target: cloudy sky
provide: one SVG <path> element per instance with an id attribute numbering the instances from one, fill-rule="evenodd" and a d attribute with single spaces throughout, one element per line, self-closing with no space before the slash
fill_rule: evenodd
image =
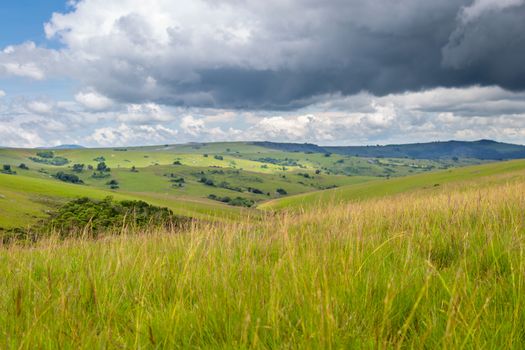
<path id="1" fill-rule="evenodd" d="M 28 147 L 74 143 L 89 146 L 135 145 L 228 140 L 265 140 L 347 145 L 395 143 L 457 139 L 470 140 L 485 138 L 525 144 L 525 0 L 446 0 L 432 1 L 410 0 L 148 0 L 2 0 L 0 6 L 0 146 Z"/>

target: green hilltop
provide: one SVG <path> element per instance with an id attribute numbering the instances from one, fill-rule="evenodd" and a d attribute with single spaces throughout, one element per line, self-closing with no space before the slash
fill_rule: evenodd
<path id="1" fill-rule="evenodd" d="M 294 208 L 325 201 L 358 199 L 443 184 L 449 181 L 476 176 L 474 172 L 505 172 L 513 163 L 480 164 L 487 163 L 486 157 L 458 157 L 456 152 L 438 158 L 430 148 L 437 144 L 428 144 L 429 153 L 418 158 L 356 155 L 335 152 L 335 148 L 304 144 L 274 144 L 258 142 L 225 142 L 221 143 L 198 143 L 136 147 L 84 148 L 74 145 L 42 149 L 0 149 L 0 228 L 6 229 L 31 226 L 68 201 L 81 197 L 100 199 L 111 196 L 118 200 L 139 200 L 171 209 L 175 214 L 205 220 L 239 220 L 246 216 L 260 216 L 260 209 Z M 505 148 L 511 155 L 521 146 L 482 142 L 469 143 L 469 147 L 484 150 L 487 146 Z M 463 168 L 472 165 L 480 165 L 476 168 Z"/>

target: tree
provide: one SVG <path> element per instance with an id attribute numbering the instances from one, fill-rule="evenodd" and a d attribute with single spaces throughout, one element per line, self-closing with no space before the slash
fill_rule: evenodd
<path id="1" fill-rule="evenodd" d="M 108 168 L 105 162 L 103 161 L 99 163 L 98 163 L 97 167 L 97 171 L 102 172 L 109 172 L 110 170 L 109 166 Z"/>
<path id="2" fill-rule="evenodd" d="M 138 172 L 138 171 L 135 166 L 132 166 L 130 171 L 133 172 Z"/>
<path id="3" fill-rule="evenodd" d="M 282 188 L 279 188 L 275 191 L 279 194 L 282 195 L 286 195 L 287 193 L 287 191 L 286 190 Z"/>
<path id="4" fill-rule="evenodd" d="M 40 151 L 36 153 L 37 156 L 43 158 L 49 159 L 54 158 L 54 152 L 52 151 Z"/>
<path id="5" fill-rule="evenodd" d="M 29 170 L 29 168 L 25 163 L 22 163 L 17 167 L 24 170 Z"/>
<path id="6" fill-rule="evenodd" d="M 75 164 L 74 163 L 72 171 L 73 170 L 75 172 L 82 172 L 84 169 L 85 165 L 83 164 Z"/>
<path id="7" fill-rule="evenodd" d="M 119 187 L 119 182 L 117 180 L 114 179 L 110 180 L 110 181 L 106 183 L 111 189 L 118 189 Z"/>
<path id="8" fill-rule="evenodd" d="M 82 184 L 83 182 L 77 175 L 64 173 L 65 172 L 62 171 L 58 172 L 53 176 L 57 179 L 62 181 L 71 183 L 76 184 Z"/>

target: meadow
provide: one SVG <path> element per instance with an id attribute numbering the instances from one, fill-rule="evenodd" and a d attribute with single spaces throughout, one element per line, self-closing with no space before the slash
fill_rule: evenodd
<path id="1" fill-rule="evenodd" d="M 88 223 L 74 234 L 53 230 L 39 236 L 21 235 L 0 245 L 0 274 L 3 278 L 0 293 L 0 348 L 34 349 L 39 348 L 158 348 L 217 348 L 228 349 L 309 348 L 314 349 L 353 348 L 395 349 L 406 348 L 521 348 L 524 341 L 525 243 L 525 160 L 486 163 L 475 159 L 424 160 L 361 157 L 278 151 L 248 144 L 229 143 L 110 149 L 56 150 L 53 158 L 31 160 L 38 150 L 0 150 L 0 163 L 25 163 L 28 169 L 16 166 L 0 174 L 0 226 L 7 228 L 31 227 L 81 197 L 92 198 L 83 216 L 109 195 L 116 202 L 141 200 L 189 220 L 178 226 L 118 224 L 93 234 Z M 236 207 L 211 199 L 208 195 L 225 196 L 241 195 L 255 203 L 250 207 Z M 74 172 L 74 163 L 97 166 L 103 156 L 111 171 L 85 170 Z M 340 174 L 341 164 L 363 164 L 362 173 Z M 77 174 L 76 184 L 65 182 L 52 175 L 58 171 Z M 63 157 L 70 162 L 58 166 L 42 163 L 50 159 L 61 163 Z M 62 221 L 78 214 L 64 209 Z M 110 178 L 119 186 L 108 187 Z M 102 178 L 91 176 L 98 171 Z"/>
<path id="2" fill-rule="evenodd" d="M 68 201 L 83 196 L 98 199 L 111 196 L 119 200 L 142 200 L 155 205 L 170 208 L 175 214 L 206 220 L 237 220 L 248 212 L 252 215 L 258 215 L 253 208 L 270 200 L 305 193 L 367 182 L 373 180 L 404 176 L 435 170 L 480 163 L 481 160 L 463 158 L 458 160 L 444 159 L 437 160 L 421 159 L 369 158 L 323 153 L 281 151 L 248 143 L 224 143 L 168 145 L 140 147 L 85 149 L 0 149 L 0 231 L 31 226 Z M 102 163 L 110 170 L 101 172 L 96 169 Z M 74 185 L 66 181 L 76 179 Z M 1 170 L 7 165 L 11 170 Z M 240 208 L 232 204 L 244 204 Z"/>
<path id="3" fill-rule="evenodd" d="M 96 240 L 73 239 L 62 241 L 53 237 L 28 246 L 21 243 L 0 250 L 0 268 L 4 281 L 0 294 L 0 347 L 7 348 L 399 348 L 521 348 L 524 341 L 525 243 L 525 183 L 522 171 L 511 177 L 497 177 L 478 186 L 470 181 L 458 182 L 431 191 L 419 190 L 356 202 L 333 204 L 320 208 L 268 213 L 266 219 L 214 224 L 197 222 L 189 228 L 173 232 L 153 228 L 140 232 L 121 232 Z"/>

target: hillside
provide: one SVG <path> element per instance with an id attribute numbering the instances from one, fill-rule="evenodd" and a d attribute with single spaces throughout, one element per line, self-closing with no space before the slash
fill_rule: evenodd
<path id="1" fill-rule="evenodd" d="M 263 142 L 255 142 L 254 144 L 260 146 L 283 151 L 296 152 L 320 152 L 363 157 L 373 157 L 406 158 L 425 159 L 456 158 L 473 158 L 483 160 L 499 160 L 525 158 L 525 146 L 505 143 L 496 142 L 491 140 L 481 140 L 472 142 L 462 141 L 453 141 L 407 144 L 366 146 L 343 146 L 341 147 L 319 146 L 312 144 L 298 144 Z"/>
<path id="2" fill-rule="evenodd" d="M 277 209 L 297 210 L 343 202 L 365 200 L 365 199 L 381 197 L 412 191 L 423 190 L 427 193 L 440 190 L 442 186 L 464 183 L 472 183 L 472 186 L 479 186 L 484 183 L 503 182 L 511 178 L 525 179 L 525 160 L 508 161 L 446 170 L 392 179 L 383 179 L 360 184 L 344 186 L 340 188 L 303 194 L 269 201 L 259 205 L 260 209 Z"/>
<path id="3" fill-rule="evenodd" d="M 0 313 L 0 348 L 262 348 L 399 348 L 456 348 L 519 349 L 523 343 L 525 268 L 524 239 L 525 185 L 522 161 L 488 165 L 483 168 L 472 168 L 456 176 L 465 179 L 479 171 L 483 176 L 427 192 L 423 190 L 364 201 L 308 208 L 304 212 L 265 216 L 265 220 L 244 220 L 238 223 L 202 224 L 179 230 L 128 231 L 96 240 L 73 239 L 61 241 L 53 237 L 29 246 L 15 246 L 0 250 L 0 275 L 5 276 L 0 302 L 4 312 Z"/>
<path id="4" fill-rule="evenodd" d="M 82 196 L 86 196 L 99 199 L 109 195 L 119 199 L 139 199 L 154 205 L 170 207 L 176 214 L 202 219 L 239 218 L 247 212 L 255 212 L 252 207 L 269 200 L 304 193 L 366 182 L 380 178 L 396 177 L 459 166 L 480 163 L 477 159 L 439 160 L 415 160 L 391 158 L 368 158 L 305 152 L 284 152 L 240 142 L 236 143 L 211 143 L 139 147 L 40 149 L 0 149 L 0 227 L 7 228 L 31 225 L 65 201 Z"/>

